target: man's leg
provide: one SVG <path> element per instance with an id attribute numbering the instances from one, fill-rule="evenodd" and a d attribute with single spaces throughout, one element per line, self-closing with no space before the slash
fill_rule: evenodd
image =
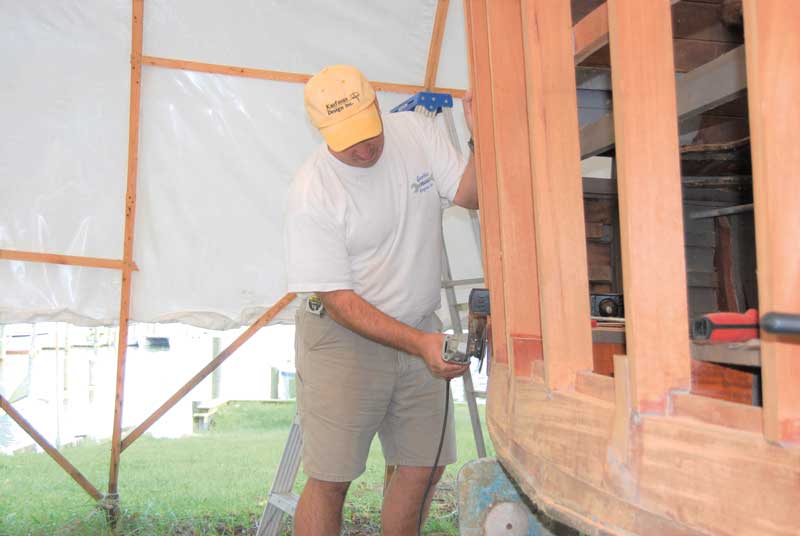
<path id="1" fill-rule="evenodd" d="M 294 519 L 294 536 L 304 536 L 337 535 L 341 533 L 342 509 L 350 482 L 330 482 L 309 478 L 303 489 L 296 508 Z"/>
<path id="2" fill-rule="evenodd" d="M 421 467 L 399 466 L 393 474 L 384 495 L 382 513 L 383 536 L 417 536 L 417 531 L 420 505 L 431 473 L 431 467 Z M 423 525 L 435 491 L 436 484 L 444 471 L 444 467 L 438 467 L 434 475 L 434 481 L 428 494 L 424 508 Z"/>

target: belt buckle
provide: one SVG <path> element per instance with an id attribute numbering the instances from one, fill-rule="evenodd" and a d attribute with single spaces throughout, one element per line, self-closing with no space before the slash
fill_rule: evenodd
<path id="1" fill-rule="evenodd" d="M 324 306 L 322 300 L 315 294 L 311 294 L 306 301 L 306 309 L 309 313 L 314 314 L 318 316 L 322 315 L 324 311 Z"/>

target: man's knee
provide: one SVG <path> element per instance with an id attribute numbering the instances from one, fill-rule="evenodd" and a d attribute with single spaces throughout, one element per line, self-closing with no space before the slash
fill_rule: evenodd
<path id="1" fill-rule="evenodd" d="M 418 485 L 426 485 L 431 476 L 431 467 L 399 466 L 392 478 L 398 476 L 401 480 Z M 446 467 L 442 466 L 435 469 L 432 483 L 435 484 L 440 480 Z"/>
<path id="2" fill-rule="evenodd" d="M 310 476 L 306 484 L 306 488 L 310 488 L 315 494 L 319 494 L 332 499 L 336 498 L 344 500 L 350 485 L 350 482 L 334 482 L 319 480 Z"/>

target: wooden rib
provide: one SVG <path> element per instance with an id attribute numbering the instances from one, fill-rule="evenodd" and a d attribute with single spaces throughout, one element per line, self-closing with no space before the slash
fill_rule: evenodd
<path id="1" fill-rule="evenodd" d="M 140 116 L 142 56 L 143 44 L 143 0 L 132 0 L 132 27 L 129 128 L 128 163 L 126 192 L 123 261 L 128 264 L 132 262 L 135 221 Z M 121 450 L 122 418 L 124 395 L 124 384 L 131 291 L 131 270 L 126 268 L 122 270 L 122 277 L 117 352 L 116 389 L 112 435 L 109 473 L 108 492 L 111 497 L 116 497 L 118 492 L 119 465 Z"/>
<path id="2" fill-rule="evenodd" d="M 523 28 L 530 152 L 532 165 L 532 187 L 536 237 L 536 255 L 539 284 L 545 379 L 549 388 L 554 390 L 567 389 L 573 386 L 578 370 L 592 370 L 592 334 L 586 305 L 589 301 L 587 255 L 580 156 L 577 95 L 574 66 L 571 61 L 571 20 L 569 3 L 546 0 L 523 0 Z"/>
<path id="3" fill-rule="evenodd" d="M 690 417 L 711 424 L 753 432 L 762 433 L 762 408 L 723 400 L 683 393 L 676 393 L 671 396 L 672 404 L 672 414 L 676 416 Z"/>
<path id="4" fill-rule="evenodd" d="M 494 122 L 494 143 L 496 166 L 503 275 L 506 309 L 507 333 L 512 343 L 511 370 L 514 375 L 530 369 L 529 363 L 541 357 L 541 328 L 531 176 L 532 171 L 528 144 L 527 99 L 524 77 L 519 75 L 525 71 L 520 0 L 510 0 L 501 2 L 487 2 L 487 12 L 492 91 L 491 97 Z M 513 390 L 509 397 L 512 405 L 515 399 Z M 526 351 L 514 352 L 514 348 Z"/>
<path id="5" fill-rule="evenodd" d="M 481 223 L 485 279 L 491 294 L 492 358 L 498 362 L 508 363 L 508 345 L 506 323 L 506 303 L 504 297 L 503 268 L 502 264 L 500 220 L 499 210 L 492 102 L 492 89 L 490 71 L 486 5 L 483 1 L 469 0 L 464 3 L 467 14 L 469 40 L 472 50 L 470 65 L 471 86 L 473 94 L 474 128 L 476 168 L 478 172 L 478 188 Z"/>
<path id="6" fill-rule="evenodd" d="M 282 310 L 296 298 L 296 294 L 290 293 L 284 296 L 264 313 L 244 332 L 194 376 L 182 387 L 175 392 L 171 397 L 130 433 L 125 438 L 121 443 L 121 450 L 125 449 L 138 438 L 155 422 L 218 367 L 243 344 L 249 340 L 256 332 L 266 325 Z"/>
<path id="7" fill-rule="evenodd" d="M 427 91 L 436 86 L 435 85 L 441 53 L 442 44 L 446 22 L 449 3 L 449 0 L 438 0 L 433 29 L 429 48 L 424 85 Z"/>
<path id="8" fill-rule="evenodd" d="M 617 164 L 623 273 L 626 302 L 626 349 L 631 368 L 634 408 L 640 412 L 665 412 L 668 391 L 675 389 L 689 390 L 691 376 L 689 346 L 686 269 L 683 239 L 682 202 L 670 8 L 669 1 L 643 2 L 639 0 L 610 0 L 608 4 L 611 44 L 614 123 L 617 141 Z"/>
<path id="9" fill-rule="evenodd" d="M 74 466 L 33 427 L 1 394 L 0 396 L 0 407 L 61 467 L 93 498 L 98 501 L 102 500 L 103 496 L 83 475 L 78 469 Z"/>
<path id="10" fill-rule="evenodd" d="M 121 270 L 125 268 L 125 262 L 121 260 L 102 258 L 69 255 L 55 254 L 0 249 L 0 259 L 30 262 L 36 262 L 86 267 L 97 268 L 116 269 Z M 131 263 L 130 268 L 133 271 L 139 271 L 135 263 Z"/>
<path id="11" fill-rule="evenodd" d="M 576 24 L 573 29 L 574 51 L 573 50 L 574 62 L 576 65 L 581 63 L 585 59 L 608 43 L 608 13 L 607 4 L 604 3 L 587 15 Z"/>
<path id="12" fill-rule="evenodd" d="M 208 73 L 296 83 L 306 83 L 313 75 L 297 73 L 214 64 L 149 56 L 142 56 L 142 64 L 151 66 Z M 412 94 L 425 90 L 424 86 L 376 81 L 371 81 L 372 86 L 379 91 Z M 448 93 L 457 98 L 462 98 L 465 92 L 463 89 L 435 87 L 433 91 Z"/>
<path id="13" fill-rule="evenodd" d="M 800 212 L 797 208 L 800 191 L 797 170 L 800 165 L 800 146 L 796 141 L 797 126 L 800 122 L 800 106 L 797 102 L 800 85 L 800 15 L 795 2 L 788 0 L 745 0 L 744 8 L 753 180 L 759 308 L 763 315 L 769 312 L 800 313 L 800 288 L 797 270 L 800 260 L 797 232 L 800 227 Z M 769 441 L 800 442 L 800 338 L 774 335 L 761 331 L 762 380 L 764 408 L 764 434 Z"/>

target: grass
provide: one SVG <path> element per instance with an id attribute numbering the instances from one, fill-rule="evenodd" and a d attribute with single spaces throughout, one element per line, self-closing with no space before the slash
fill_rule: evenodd
<path id="1" fill-rule="evenodd" d="M 255 524 L 261 513 L 294 415 L 294 405 L 256 402 L 234 402 L 217 411 L 209 432 L 179 439 L 156 439 L 145 435 L 122 454 L 119 483 L 123 515 L 117 536 L 152 535 L 250 535 L 255 533 Z M 98 536 L 111 535 L 102 512 L 88 495 L 45 454 L 23 453 L 0 457 L 0 536 Z M 365 474 L 353 483 L 344 512 L 346 534 L 378 534 L 384 462 L 377 439 L 372 446 Z M 456 534 L 455 479 L 460 465 L 477 457 L 467 407 L 458 403 L 455 408 L 459 461 L 448 468 L 437 493 L 425 533 L 430 534 Z M 102 492 L 107 486 L 110 445 L 106 442 L 66 447 L 62 453 Z M 296 487 L 298 493 L 306 480 L 301 470 Z M 288 521 L 285 533 L 291 534 Z"/>

